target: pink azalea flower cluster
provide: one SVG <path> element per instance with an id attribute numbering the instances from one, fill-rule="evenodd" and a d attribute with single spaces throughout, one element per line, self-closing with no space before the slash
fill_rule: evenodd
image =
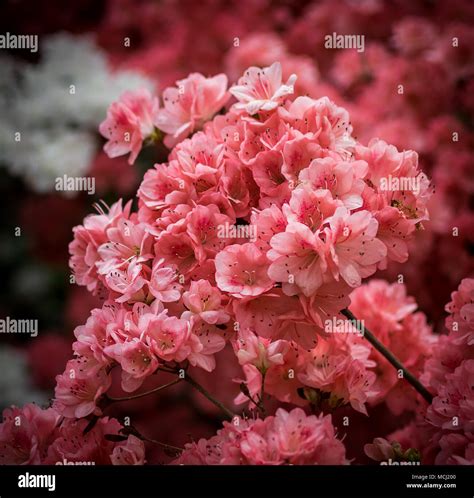
<path id="1" fill-rule="evenodd" d="M 52 408 L 42 409 L 33 404 L 28 404 L 21 409 L 14 407 L 7 409 L 3 412 L 3 422 L 0 426 L 0 464 L 33 465 L 41 464 L 50 465 L 72 465 L 76 463 L 83 465 L 99 465 L 103 464 L 124 465 L 142 465 L 145 461 L 144 443 L 134 435 L 121 436 L 120 431 L 122 427 L 117 420 L 106 417 L 100 418 L 91 430 L 86 431 L 88 424 L 87 420 L 74 420 L 62 417 L 60 413 Z"/>
<path id="2" fill-rule="evenodd" d="M 217 435 L 207 440 L 201 439 L 197 442 L 187 444 L 184 451 L 174 463 L 190 465 L 278 465 L 287 464 L 310 465 L 340 465 L 347 464 L 344 445 L 336 436 L 330 416 L 308 416 L 300 407 L 288 412 L 280 407 L 274 416 L 252 420 L 236 418 L 231 422 L 225 422 L 223 428 L 217 432 Z"/>
<path id="3" fill-rule="evenodd" d="M 167 161 L 147 171 L 138 192 L 138 213 L 118 202 L 107 211 L 87 217 L 70 244 L 71 262 L 77 281 L 106 300 L 102 308 L 94 310 L 86 324 L 76 329 L 75 357 L 57 380 L 55 407 L 68 417 L 83 417 L 101 412 L 99 400 L 110 386 L 110 370 L 118 365 L 122 373 L 122 389 L 132 393 L 164 364 L 187 362 L 211 372 L 215 367 L 215 356 L 230 339 L 244 372 L 251 405 L 260 389 L 282 401 L 306 404 L 297 391 L 304 386 L 329 394 L 331 405 L 347 403 L 366 414 L 365 402 L 373 393 L 374 376 L 369 348 L 351 334 L 329 334 L 332 320 L 349 304 L 349 292 L 390 260 L 404 261 L 408 257 L 407 242 L 426 217 L 430 183 L 418 167 L 416 152 L 402 151 L 378 139 L 365 146 L 354 140 L 348 112 L 327 98 L 292 97 L 297 76 L 292 74 L 284 83 L 279 62 L 265 68 L 250 67 L 227 93 L 225 77 L 205 78 L 195 73 L 163 93 L 165 111 L 159 112 L 158 125 L 175 144 Z M 130 93 L 113 105 L 103 126 L 119 130 L 123 114 L 116 115 L 114 108 L 136 117 Z M 413 180 L 418 189 L 393 190 L 385 186 L 389 178 Z M 150 96 L 140 109 L 144 121 L 156 111 L 156 100 Z M 112 136 L 120 143 L 116 153 L 127 152 L 128 131 Z M 226 102 L 229 110 L 209 120 Z M 133 126 L 143 127 L 139 118 Z M 227 103 L 232 94 L 237 101 Z"/>
<path id="4" fill-rule="evenodd" d="M 416 448 L 421 452 L 423 464 L 445 464 L 454 465 L 474 463 L 474 343 L 471 338 L 474 325 L 474 279 L 464 279 L 457 290 L 452 295 L 452 301 L 445 306 L 449 314 L 445 321 L 448 334 L 442 334 L 434 346 L 432 355 L 425 363 L 421 379 L 434 394 L 433 402 L 428 407 L 420 405 L 416 419 L 403 428 L 389 435 L 390 443 L 377 441 L 366 447 L 367 454 L 377 460 L 383 459 L 377 457 L 383 446 L 399 444 L 406 448 Z"/>
<path id="5" fill-rule="evenodd" d="M 401 284 L 390 284 L 382 280 L 371 280 L 370 282 L 354 290 L 351 295 L 351 304 L 349 308 L 358 319 L 364 320 L 364 325 L 417 377 L 421 375 L 426 361 L 433 353 L 437 340 L 437 335 L 433 334 L 424 314 L 416 311 L 417 305 L 414 298 L 407 296 L 405 286 Z M 374 405 L 384 401 L 388 407 L 397 416 L 407 410 L 415 410 L 418 406 L 420 399 L 416 397 L 416 393 L 395 368 L 386 361 L 375 349 L 371 348 L 370 357 L 376 364 L 377 377 L 373 388 L 378 394 L 370 399 Z"/>

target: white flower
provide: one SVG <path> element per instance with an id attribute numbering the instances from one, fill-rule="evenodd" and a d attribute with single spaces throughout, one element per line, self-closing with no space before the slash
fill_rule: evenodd
<path id="1" fill-rule="evenodd" d="M 18 64 L 14 59 L 2 58 L 2 71 L 0 77 L 0 113 L 2 117 L 0 124 L 0 160 L 11 172 L 22 176 L 33 190 L 40 192 L 53 191 L 56 178 L 66 174 L 73 177 L 85 176 L 95 155 L 99 151 L 98 126 L 105 116 L 108 106 L 121 95 L 125 89 L 152 88 L 152 83 L 138 73 L 126 71 L 112 72 L 108 66 L 106 56 L 90 39 L 66 34 L 58 34 L 47 38 L 43 44 L 41 61 L 37 64 Z"/>
<path id="2" fill-rule="evenodd" d="M 2 367 L 2 375 L 0 375 L 0 411 L 12 405 L 23 406 L 24 404 L 34 402 L 38 404 L 47 404 L 47 396 L 41 392 L 32 387 L 29 378 L 26 359 L 22 352 L 14 348 L 7 346 L 0 346 L 0 364 Z"/>

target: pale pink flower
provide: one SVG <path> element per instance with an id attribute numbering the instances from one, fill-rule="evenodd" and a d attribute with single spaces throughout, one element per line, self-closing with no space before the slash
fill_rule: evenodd
<path id="1" fill-rule="evenodd" d="M 233 224 L 233 220 L 227 216 L 220 213 L 219 208 L 212 204 L 208 206 L 198 205 L 190 211 L 186 217 L 186 230 L 195 246 L 200 249 L 202 248 L 209 257 L 214 257 L 219 251 L 223 249 L 226 243 L 224 228 Z"/>
<path id="2" fill-rule="evenodd" d="M 229 97 L 227 90 L 227 78 L 223 73 L 211 78 L 205 78 L 202 74 L 192 73 L 187 78 L 177 81 L 177 87 L 169 87 L 163 91 L 163 99 L 164 107 L 158 113 L 156 127 L 168 134 L 165 138 L 165 144 L 170 148 L 194 132 L 198 130 L 224 106 Z"/>
<path id="3" fill-rule="evenodd" d="M 283 205 L 282 210 L 289 224 L 296 222 L 308 226 L 312 232 L 316 232 L 328 218 L 334 214 L 337 207 L 341 205 L 341 202 L 334 199 L 330 191 L 322 188 L 314 189 L 307 186 L 300 186 L 292 191 L 289 203 Z"/>
<path id="4" fill-rule="evenodd" d="M 286 84 L 282 84 L 282 71 L 280 62 L 275 62 L 269 67 L 263 68 L 251 67 L 246 70 L 243 77 L 239 79 L 238 84 L 231 87 L 229 91 L 239 102 L 233 106 L 237 109 L 244 109 L 248 114 L 253 115 L 260 111 L 270 111 L 275 109 L 287 95 L 294 93 L 294 85 L 298 76 L 293 74 L 289 77 Z"/>
<path id="5" fill-rule="evenodd" d="M 112 455 L 116 446 L 127 445 L 127 440 L 122 442 L 117 443 L 109 440 L 109 436 L 118 436 L 122 427 L 117 420 L 107 417 L 100 417 L 92 427 L 88 427 L 90 422 L 86 419 L 78 419 L 78 420 L 67 418 L 62 421 L 54 441 L 49 448 L 47 456 L 42 463 L 51 465 L 55 465 L 59 463 L 66 465 L 73 463 L 80 463 L 89 462 L 95 465 L 102 465 L 119 464 L 119 461 L 112 461 Z M 136 441 L 136 453 L 140 454 L 139 445 L 144 452 L 143 442 Z M 134 437 L 130 435 L 128 439 Z"/>
<path id="6" fill-rule="evenodd" d="M 292 181 L 295 186 L 298 182 L 299 173 L 310 165 L 310 164 L 315 158 L 326 157 L 327 153 L 321 146 L 314 141 L 312 137 L 302 135 L 288 141 L 284 144 L 282 152 L 283 158 L 282 173 L 288 181 Z"/>
<path id="7" fill-rule="evenodd" d="M 425 315 L 420 312 L 415 312 L 417 305 L 412 297 L 407 296 L 405 286 L 401 284 L 390 284 L 381 280 L 372 280 L 353 291 L 351 295 L 351 304 L 350 309 L 359 320 L 363 320 L 364 325 L 408 368 L 416 375 L 420 374 L 423 368 L 425 360 L 432 354 L 436 338 L 428 324 Z M 408 409 L 413 409 L 417 406 L 413 390 L 407 389 L 406 383 L 400 379 L 396 370 L 392 368 L 379 353 L 372 349 L 370 358 L 376 362 L 376 371 L 377 376 L 374 386 L 376 394 L 370 398 L 370 403 L 375 404 L 385 401 L 390 410 L 397 415 Z"/>
<path id="8" fill-rule="evenodd" d="M 191 334 L 186 345 L 188 349 L 187 358 L 192 366 L 197 366 L 209 372 L 214 371 L 216 364 L 214 354 L 220 351 L 224 348 L 226 343 L 225 338 L 222 332 L 216 325 L 210 324 L 205 321 L 198 315 L 193 315 L 190 320 Z"/>
<path id="9" fill-rule="evenodd" d="M 388 463 L 390 460 L 396 462 L 412 462 L 413 457 L 419 453 L 411 448 L 404 450 L 399 442 L 378 437 L 373 440 L 373 442 L 364 446 L 364 451 L 367 456 L 376 461 Z M 394 436 L 390 435 L 390 439 Z"/>
<path id="10" fill-rule="evenodd" d="M 89 367 L 99 369 L 110 365 L 110 359 L 104 351 L 105 347 L 115 342 L 113 336 L 109 333 L 112 325 L 117 323 L 121 323 L 119 305 L 111 301 L 107 301 L 102 308 L 93 309 L 85 325 L 78 326 L 73 332 L 77 340 L 73 345 L 74 352 L 83 358 L 87 358 Z"/>
<path id="11" fill-rule="evenodd" d="M 283 120 L 291 125 L 293 129 L 310 138 L 321 147 L 330 151 L 335 152 L 344 157 L 349 157 L 356 144 L 355 140 L 352 136 L 352 127 L 347 110 L 334 104 L 328 97 L 323 97 L 317 100 L 305 96 L 303 97 L 298 97 L 286 106 L 281 108 L 280 113 Z"/>
<path id="12" fill-rule="evenodd" d="M 221 290 L 229 293 L 236 297 L 258 296 L 273 287 L 273 282 L 267 273 L 269 263 L 265 255 L 252 242 L 240 245 L 232 245 L 227 247 L 217 255 L 215 259 L 216 269 L 216 281 L 218 286 Z"/>
<path id="13" fill-rule="evenodd" d="M 189 311 L 183 314 L 183 318 L 194 315 L 198 315 L 201 319 L 210 324 L 219 324 L 226 323 L 230 317 L 224 310 L 222 301 L 223 297 L 220 291 L 206 280 L 191 281 L 189 290 L 183 294 L 183 303 Z"/>
<path id="14" fill-rule="evenodd" d="M 132 392 L 138 389 L 146 378 L 154 373 L 158 366 L 158 361 L 151 352 L 149 347 L 137 338 L 135 338 L 129 341 L 108 346 L 103 351 L 120 364 L 122 371 L 122 389 L 126 392 Z"/>
<path id="15" fill-rule="evenodd" d="M 299 222 L 293 222 L 288 224 L 285 232 L 274 235 L 270 242 L 272 248 L 268 253 L 269 260 L 273 261 L 268 270 L 268 275 L 277 282 L 282 282 L 284 291 L 290 295 L 295 295 L 300 291 L 306 296 L 311 296 L 323 283 L 324 275 L 327 269 L 326 256 L 327 249 L 318 234 L 314 234 L 309 227 Z"/>
<path id="16" fill-rule="evenodd" d="M 275 340 L 282 339 L 295 342 L 310 350 L 316 344 L 318 331 L 317 322 L 312 318 L 308 303 L 304 303 L 304 296 L 288 296 L 280 289 L 275 288 L 262 295 L 249 299 L 233 301 L 233 310 L 241 328 L 247 328 L 255 331 L 258 336 Z M 322 307 L 327 303 L 323 300 Z"/>
<path id="17" fill-rule="evenodd" d="M 328 264 L 336 280 L 340 276 L 352 287 L 360 286 L 362 278 L 366 278 L 376 271 L 376 266 L 386 255 L 387 250 L 384 244 L 376 238 L 378 225 L 376 220 L 369 211 L 359 211 L 352 214 L 345 207 L 339 207 L 333 216 L 326 221 L 330 226 L 325 231 L 329 247 Z"/>
<path id="18" fill-rule="evenodd" d="M 205 253 L 202 246 L 197 246 L 190 237 L 185 233 L 174 234 L 169 232 L 162 232 L 154 246 L 156 256 L 163 259 L 166 266 L 175 267 L 180 274 L 186 275 L 195 270 L 198 265 L 203 263 L 205 259 Z"/>
<path id="19" fill-rule="evenodd" d="M 290 191 L 285 177 L 282 173 L 281 168 L 283 159 L 281 153 L 274 150 L 272 151 L 266 151 L 258 154 L 252 169 L 253 178 L 260 189 L 261 194 L 271 197 L 273 202 L 277 202 L 279 205 L 283 201 L 289 199 Z"/>
<path id="20" fill-rule="evenodd" d="M 261 211 L 253 210 L 251 216 L 251 226 L 256 228 L 256 239 L 255 243 L 262 252 L 267 252 L 270 248 L 270 239 L 277 233 L 284 232 L 287 224 L 287 221 L 280 208 L 274 205 Z"/>
<path id="21" fill-rule="evenodd" d="M 368 165 L 363 161 L 356 161 L 348 162 L 337 160 L 331 157 L 327 157 L 320 159 L 314 159 L 307 168 L 301 171 L 299 175 L 299 180 L 304 184 L 310 185 L 312 189 L 326 189 L 330 191 L 334 199 L 341 200 L 348 209 L 353 210 L 362 206 L 363 202 L 361 195 L 365 186 L 363 179 L 367 173 Z"/>
<path id="22" fill-rule="evenodd" d="M 163 302 L 175 302 L 180 299 L 182 287 L 177 281 L 178 274 L 172 267 L 163 266 L 164 260 L 162 259 L 156 259 L 154 262 L 149 284 L 149 291 L 153 296 Z"/>
<path id="23" fill-rule="evenodd" d="M 183 361 L 188 355 L 190 351 L 187 345 L 188 340 L 190 336 L 190 324 L 186 321 L 173 316 L 169 317 L 166 310 L 156 316 L 150 315 L 147 319 L 146 327 L 143 333 L 144 340 L 154 354 L 165 361 Z"/>
<path id="24" fill-rule="evenodd" d="M 241 366 L 245 376 L 244 380 L 240 378 L 232 379 L 240 385 L 244 383 L 248 392 L 249 393 L 240 392 L 234 399 L 234 404 L 238 405 L 247 404 L 251 408 L 255 408 L 256 406 L 253 400 L 258 400 L 258 398 L 261 393 L 263 377 L 261 371 L 254 365 L 250 363 L 247 363 Z"/>
<path id="25" fill-rule="evenodd" d="M 119 303 L 144 300 L 145 294 L 144 287 L 147 283 L 144 273 L 147 267 L 133 260 L 123 269 L 112 269 L 104 276 L 108 287 L 118 295 L 115 300 Z"/>
<path id="26" fill-rule="evenodd" d="M 299 380 L 305 385 L 313 387 L 330 394 L 329 403 L 336 407 L 341 402 L 350 404 L 356 410 L 367 415 L 365 403 L 373 393 L 373 387 L 376 377 L 374 373 L 368 370 L 363 361 L 354 357 L 357 346 L 341 338 L 336 333 L 337 337 L 319 340 L 316 347 L 309 352 L 308 360 L 304 365 L 303 370 L 298 376 Z M 364 353 L 367 357 L 369 351 L 367 347 Z"/>
<path id="27" fill-rule="evenodd" d="M 98 247 L 98 252 L 102 259 L 97 265 L 100 274 L 104 275 L 115 269 L 122 269 L 132 261 L 139 263 L 145 262 L 153 257 L 152 251 L 152 238 L 146 230 L 144 224 L 136 223 L 124 218 L 120 218 L 114 226 L 107 229 L 106 232 L 107 242 Z"/>
<path id="28" fill-rule="evenodd" d="M 100 124 L 99 129 L 100 132 L 108 141 L 103 148 L 109 157 L 115 157 L 130 153 L 129 164 L 134 163 L 142 147 L 143 142 L 153 134 L 157 121 L 159 109 L 159 103 L 157 98 L 152 96 L 148 90 L 143 88 L 134 92 L 128 91 L 122 94 L 117 102 L 112 103 L 107 112 L 107 118 Z"/>
<path id="29" fill-rule="evenodd" d="M 152 210 L 154 210 L 168 206 L 182 203 L 186 203 L 189 198 L 190 182 L 186 182 L 177 175 L 173 164 L 157 164 L 152 168 L 148 169 L 145 174 L 142 182 L 138 191 L 138 196 L 143 204 Z M 157 218 L 159 213 L 155 212 Z"/>
<path id="30" fill-rule="evenodd" d="M 437 455 L 434 463 L 437 465 L 473 465 L 474 461 L 474 436 L 472 432 L 467 432 L 463 434 L 459 433 L 448 433 L 443 435 L 440 439 L 438 443 L 441 450 Z"/>
<path id="31" fill-rule="evenodd" d="M 350 310 L 358 317 L 363 318 L 365 324 L 369 330 L 376 332 L 380 340 L 385 343 L 389 339 L 388 335 L 393 332 L 402 330 L 402 321 L 417 309 L 417 305 L 414 298 L 407 295 L 406 287 L 402 284 L 397 283 L 389 284 L 384 280 L 372 279 L 361 287 L 354 289 L 350 296 L 351 300 Z"/>
<path id="32" fill-rule="evenodd" d="M 107 241 L 106 232 L 108 228 L 116 225 L 120 219 L 129 217 L 131 203 L 127 203 L 123 209 L 121 200 L 120 200 L 109 208 L 107 213 L 103 210 L 102 206 L 97 205 L 100 214 L 88 215 L 84 220 L 83 224 L 73 228 L 74 237 L 73 241 L 69 244 L 69 251 L 71 255 L 69 262 L 70 267 L 74 273 L 76 281 L 79 285 L 86 285 L 88 290 L 96 294 L 100 291 L 101 287 L 100 277 L 98 271 L 97 264 L 101 259 L 97 248 Z"/>
<path id="33" fill-rule="evenodd" d="M 126 441 L 122 443 L 118 443 L 114 448 L 110 458 L 113 465 L 143 465 L 145 462 L 145 450 L 143 441 L 133 435 L 129 435 Z"/>
<path id="34" fill-rule="evenodd" d="M 296 408 L 288 412 L 279 407 L 273 421 L 272 433 L 276 438 L 278 450 L 284 461 L 294 464 L 346 464 L 345 449 L 341 442 L 336 439 L 336 433 L 329 415 L 318 417 L 314 415 L 307 416 L 302 409 Z"/>
<path id="35" fill-rule="evenodd" d="M 262 338 L 258 336 L 249 329 L 239 330 L 237 338 L 234 342 L 234 348 L 236 351 L 236 355 L 241 365 L 252 364 L 260 371 L 265 373 L 272 364 L 283 364 L 283 356 L 289 345 L 284 341 L 279 340 L 274 342 L 268 339 Z"/>

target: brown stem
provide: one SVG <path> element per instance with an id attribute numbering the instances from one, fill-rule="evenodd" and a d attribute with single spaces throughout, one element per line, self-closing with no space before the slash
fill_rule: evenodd
<path id="1" fill-rule="evenodd" d="M 186 373 L 184 379 L 192 386 L 207 398 L 211 402 L 225 413 L 228 418 L 232 419 L 235 415 L 219 401 L 216 399 L 191 377 Z"/>
<path id="2" fill-rule="evenodd" d="M 108 396 L 107 397 L 108 401 L 113 402 L 127 401 L 137 399 L 158 392 L 178 383 L 182 381 L 182 379 L 178 378 L 166 384 L 145 392 L 130 396 L 127 397 L 115 398 Z"/>
<path id="3" fill-rule="evenodd" d="M 160 446 L 166 450 L 178 453 L 181 453 L 183 450 L 183 448 L 178 447 L 161 442 L 143 435 L 135 426 L 130 426 L 122 433 L 128 434 L 132 434 L 143 441 L 149 442 Z"/>
<path id="4" fill-rule="evenodd" d="M 431 393 L 427 389 L 410 371 L 405 368 L 398 358 L 395 357 L 392 352 L 385 347 L 367 328 L 358 321 L 351 311 L 345 309 L 340 312 L 348 318 L 379 353 L 380 353 L 396 368 L 403 371 L 404 378 L 418 391 L 427 402 L 431 404 L 433 397 Z"/>

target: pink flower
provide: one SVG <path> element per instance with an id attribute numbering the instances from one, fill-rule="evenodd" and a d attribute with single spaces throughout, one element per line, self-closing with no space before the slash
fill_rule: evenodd
<path id="1" fill-rule="evenodd" d="M 220 324 L 225 323 L 229 320 L 229 316 L 224 310 L 222 303 L 222 295 L 217 288 L 213 287 L 208 281 L 202 279 L 191 283 L 189 290 L 183 294 L 183 303 L 189 311 L 183 314 L 183 318 L 193 315 L 197 315 L 208 324 Z"/>
<path id="2" fill-rule="evenodd" d="M 189 443 L 185 445 L 185 450 L 174 463 L 181 464 L 205 464 L 209 465 L 228 464 L 253 465 L 270 464 L 274 465 L 291 464 L 306 464 L 310 465 L 325 464 L 346 464 L 345 449 L 341 441 L 336 438 L 335 430 L 332 424 L 330 416 L 307 416 L 303 410 L 296 408 L 288 412 L 280 407 L 274 416 L 270 416 L 264 419 L 249 420 L 237 419 L 233 423 L 225 422 L 223 429 L 219 430 L 217 435 L 207 441 L 202 439 L 197 443 Z"/>
<path id="3" fill-rule="evenodd" d="M 288 344 L 280 340 L 273 342 L 271 340 L 262 338 L 258 336 L 252 331 L 246 329 L 240 331 L 234 345 L 236 351 L 236 355 L 241 365 L 251 364 L 258 368 L 260 372 L 266 372 L 271 364 L 283 364 L 283 356 L 288 348 Z"/>
<path id="4" fill-rule="evenodd" d="M 114 226 L 107 229 L 106 232 L 107 242 L 102 245 L 97 249 L 102 259 L 97 264 L 100 274 L 106 274 L 115 269 L 123 269 L 126 265 L 132 261 L 139 263 L 145 262 L 154 256 L 151 252 L 152 246 L 152 238 L 146 230 L 144 224 L 136 223 L 124 218 L 120 218 Z"/>
<path id="5" fill-rule="evenodd" d="M 320 339 L 315 348 L 308 353 L 308 359 L 305 363 L 303 371 L 298 376 L 299 380 L 305 385 L 313 387 L 323 392 L 330 393 L 329 402 L 331 406 L 336 406 L 340 403 L 350 403 L 353 408 L 362 413 L 367 414 L 365 403 L 369 397 L 374 394 L 373 387 L 376 377 L 374 373 L 368 370 L 367 366 L 373 364 L 366 361 L 370 350 L 365 347 L 360 351 L 357 344 L 348 339 L 342 338 L 338 337 L 331 337 L 326 340 Z"/>
<path id="6" fill-rule="evenodd" d="M 214 371 L 216 365 L 214 354 L 222 350 L 226 344 L 223 332 L 215 325 L 209 324 L 197 315 L 193 315 L 190 320 L 191 330 L 191 334 L 187 344 L 188 349 L 187 358 L 192 366 L 197 366 L 208 372 Z"/>
<path id="7" fill-rule="evenodd" d="M 143 289 L 147 282 L 147 281 L 144 277 L 144 271 L 146 271 L 146 267 L 132 260 L 128 266 L 122 270 L 120 269 L 113 269 L 105 276 L 105 280 L 109 288 L 119 295 L 115 300 L 120 303 L 131 301 L 141 301 L 145 297 Z"/>
<path id="8" fill-rule="evenodd" d="M 474 346 L 474 279 L 463 279 L 457 291 L 453 292 L 451 296 L 452 301 L 446 305 L 446 309 L 450 314 L 446 320 L 446 326 L 450 333 L 454 344 L 466 344 L 469 346 Z"/>
<path id="9" fill-rule="evenodd" d="M 222 228 L 234 222 L 228 216 L 221 214 L 217 206 L 212 204 L 208 206 L 197 206 L 186 216 L 186 230 L 195 246 L 200 250 L 203 249 L 209 257 L 213 257 L 226 245 L 226 241 L 221 234 Z"/>
<path id="10" fill-rule="evenodd" d="M 57 435 L 57 427 L 60 420 L 60 414 L 51 408 L 44 410 L 33 404 L 28 404 L 21 409 L 14 407 L 5 409 L 3 413 L 3 421 L 0 425 L 0 465 L 37 465 L 43 462 L 49 447 Z"/>
<path id="11" fill-rule="evenodd" d="M 323 189 L 314 189 L 306 187 L 298 187 L 292 191 L 290 200 L 288 204 L 284 204 L 282 208 L 283 212 L 287 219 L 288 223 L 296 222 L 308 226 L 312 232 L 316 232 L 329 217 L 333 215 L 337 207 L 341 205 L 341 202 L 334 199 L 329 190 Z"/>
<path id="12" fill-rule="evenodd" d="M 98 415 L 102 412 L 96 404 L 100 397 L 107 391 L 111 384 L 111 378 L 104 370 L 100 370 L 96 373 L 92 372 L 83 371 L 80 363 L 76 360 L 70 360 L 67 365 L 64 373 L 56 377 L 57 385 L 55 391 L 55 397 L 54 408 L 58 410 L 63 416 L 71 418 L 82 418 L 93 413 Z"/>
<path id="13" fill-rule="evenodd" d="M 329 227 L 325 231 L 330 248 L 328 263 L 336 279 L 340 276 L 352 287 L 360 286 L 362 278 L 366 278 L 376 271 L 376 266 L 386 255 L 386 246 L 376 238 L 378 224 L 375 218 L 367 211 L 361 211 L 351 214 L 345 207 L 339 207 L 331 218 L 327 220 Z"/>
<path id="14" fill-rule="evenodd" d="M 156 259 L 153 266 L 149 284 L 149 291 L 153 296 L 163 302 L 175 302 L 180 299 L 182 286 L 176 282 L 178 276 L 176 271 L 170 267 L 163 266 L 164 259 Z"/>
<path id="15" fill-rule="evenodd" d="M 227 78 L 223 73 L 211 78 L 206 78 L 198 73 L 192 73 L 187 78 L 177 81 L 178 88 L 170 87 L 164 90 L 163 94 L 164 108 L 159 111 L 156 123 L 158 128 L 168 134 L 165 138 L 165 144 L 170 148 L 194 132 L 200 129 L 218 111 L 224 106 L 229 97 L 227 90 Z"/>
<path id="16" fill-rule="evenodd" d="M 319 159 L 315 159 L 310 163 L 309 167 L 301 171 L 299 175 L 299 180 L 304 184 L 310 185 L 312 189 L 326 189 L 330 191 L 334 199 L 341 200 L 348 209 L 353 210 L 362 206 L 363 202 L 361 195 L 365 186 L 363 179 L 367 172 L 368 166 L 364 161 L 354 161 L 350 162 L 338 161 L 331 157 Z"/>
<path id="17" fill-rule="evenodd" d="M 242 329 L 248 328 L 255 331 L 258 336 L 275 340 L 282 339 L 295 342 L 310 350 L 316 344 L 318 331 L 317 322 L 311 317 L 312 312 L 309 308 L 309 303 L 304 302 L 306 298 L 297 295 L 289 296 L 283 293 L 282 289 L 273 289 L 268 292 L 252 299 L 238 300 L 233 300 L 233 307 L 236 319 Z M 320 305 L 324 308 L 328 301 L 322 301 Z M 320 296 L 316 295 L 316 301 Z"/>
<path id="18" fill-rule="evenodd" d="M 297 78 L 294 74 L 290 76 L 286 84 L 282 84 L 282 71 L 280 62 L 275 62 L 271 66 L 262 69 L 257 67 L 251 67 L 246 70 L 243 77 L 239 79 L 238 84 L 230 88 L 230 92 L 239 102 L 233 106 L 237 109 L 245 109 L 248 114 L 253 115 L 260 111 L 270 111 L 276 109 L 286 95 L 294 94 L 294 84 Z"/>
<path id="19" fill-rule="evenodd" d="M 137 338 L 135 338 L 129 341 L 112 345 L 105 348 L 104 352 L 119 363 L 122 369 L 122 389 L 126 392 L 132 392 L 138 389 L 146 378 L 154 373 L 158 366 L 158 361 L 151 352 L 149 347 Z"/>
<path id="20" fill-rule="evenodd" d="M 273 287 L 273 282 L 267 273 L 268 261 L 265 255 L 252 242 L 240 245 L 232 245 L 227 247 L 217 255 L 215 260 L 216 268 L 216 281 L 219 288 L 224 291 L 236 297 L 258 296 Z"/>
<path id="21" fill-rule="evenodd" d="M 198 265 L 203 263 L 205 259 L 205 253 L 201 246 L 196 246 L 190 237 L 185 233 L 174 234 L 169 232 L 163 232 L 159 237 L 154 247 L 156 256 L 163 259 L 166 266 L 171 267 L 176 267 L 180 274 L 186 275 L 195 270 Z"/>
<path id="22" fill-rule="evenodd" d="M 298 137 L 298 132 L 312 139 L 312 141 L 328 151 L 336 152 L 343 157 L 349 157 L 351 152 L 356 144 L 356 142 L 352 136 L 352 127 L 347 110 L 334 104 L 328 97 L 323 97 L 317 100 L 305 96 L 303 97 L 298 97 L 286 107 L 282 107 L 280 113 L 283 120 L 291 125 L 295 133 Z"/>
<path id="23" fill-rule="evenodd" d="M 165 361 L 172 361 L 170 360 L 182 361 L 187 357 L 190 351 L 187 344 L 190 334 L 190 326 L 188 322 L 175 317 L 168 317 L 166 310 L 159 315 L 147 317 L 146 329 L 143 332 L 145 341 L 155 355 Z"/>
<path id="24" fill-rule="evenodd" d="M 462 362 L 454 372 L 446 375 L 446 384 L 440 387 L 437 395 L 434 399 L 432 405 L 428 408 L 427 417 L 428 422 L 436 426 L 444 429 L 457 430 L 462 429 L 468 432 L 473 432 L 474 428 L 474 359 L 470 359 Z"/>
<path id="25" fill-rule="evenodd" d="M 299 289 L 305 296 L 311 296 L 323 283 L 324 274 L 327 270 L 326 257 L 326 246 L 319 236 L 311 231 L 309 227 L 299 222 L 293 222 L 288 224 L 285 232 L 274 235 L 270 242 L 272 248 L 268 253 L 269 260 L 273 261 L 268 270 L 268 274 L 273 280 L 283 283 L 284 292 L 290 295 L 296 295 Z"/>
<path id="26" fill-rule="evenodd" d="M 408 368 L 416 375 L 420 374 L 423 368 L 425 360 L 432 354 L 436 338 L 428 324 L 425 315 L 420 312 L 415 313 L 417 305 L 412 297 L 407 296 L 405 286 L 401 284 L 390 284 L 381 280 L 372 280 L 351 292 L 351 304 L 350 309 L 359 320 L 363 320 L 364 325 Z M 376 364 L 376 379 L 374 386 L 375 395 L 371 396 L 370 401 L 373 405 L 384 401 L 392 412 L 398 415 L 405 410 L 416 408 L 415 392 L 408 387 L 405 381 L 399 378 L 398 372 L 378 353 L 372 349 L 370 357 Z"/>
<path id="27" fill-rule="evenodd" d="M 101 417 L 92 427 L 88 427 L 89 421 L 85 419 L 76 420 L 72 419 L 64 419 L 55 435 L 55 438 L 48 450 L 47 456 L 42 463 L 52 465 L 69 465 L 75 463 L 97 465 L 117 465 L 121 463 L 120 459 L 117 454 L 122 452 L 115 452 L 115 448 L 124 446 L 124 456 L 130 463 L 137 463 L 144 457 L 144 445 L 142 441 L 136 440 L 134 436 L 130 436 L 124 441 L 116 442 L 108 440 L 110 436 L 118 436 L 122 427 L 117 420 L 107 417 Z M 132 451 L 136 457 L 133 462 Z"/>
<path id="28" fill-rule="evenodd" d="M 109 157 L 115 157 L 130 153 L 129 164 L 134 163 L 142 147 L 143 142 L 154 133 L 154 129 L 158 116 L 159 103 L 157 97 L 152 97 L 149 91 L 143 88 L 134 92 L 128 91 L 122 94 L 120 98 L 117 102 L 112 103 L 107 112 L 107 118 L 100 124 L 99 131 L 108 141 L 103 148 Z"/>
<path id="29" fill-rule="evenodd" d="M 332 424 L 330 416 L 318 416 L 313 415 L 307 416 L 302 409 L 296 408 L 289 412 L 279 408 L 275 415 L 271 432 L 276 438 L 279 453 L 284 461 L 294 464 L 345 464 L 345 449 L 341 442 L 336 439 L 335 430 Z"/>
<path id="30" fill-rule="evenodd" d="M 145 462 L 145 450 L 143 441 L 133 435 L 129 435 L 127 439 L 124 443 L 118 443 L 114 448 L 110 457 L 113 465 L 143 465 Z"/>
<path id="31" fill-rule="evenodd" d="M 74 235 L 73 241 L 69 245 L 69 251 L 71 255 L 69 264 L 74 273 L 77 284 L 87 286 L 87 289 L 95 294 L 101 290 L 100 279 L 97 268 L 97 264 L 100 260 L 100 256 L 98 250 L 99 246 L 107 241 L 106 232 L 108 228 L 117 224 L 119 219 L 128 218 L 131 206 L 129 202 L 123 209 L 121 200 L 111 206 L 106 214 L 101 205 L 97 205 L 100 214 L 95 214 L 87 216 L 84 220 L 84 224 L 74 227 L 73 231 Z"/>

